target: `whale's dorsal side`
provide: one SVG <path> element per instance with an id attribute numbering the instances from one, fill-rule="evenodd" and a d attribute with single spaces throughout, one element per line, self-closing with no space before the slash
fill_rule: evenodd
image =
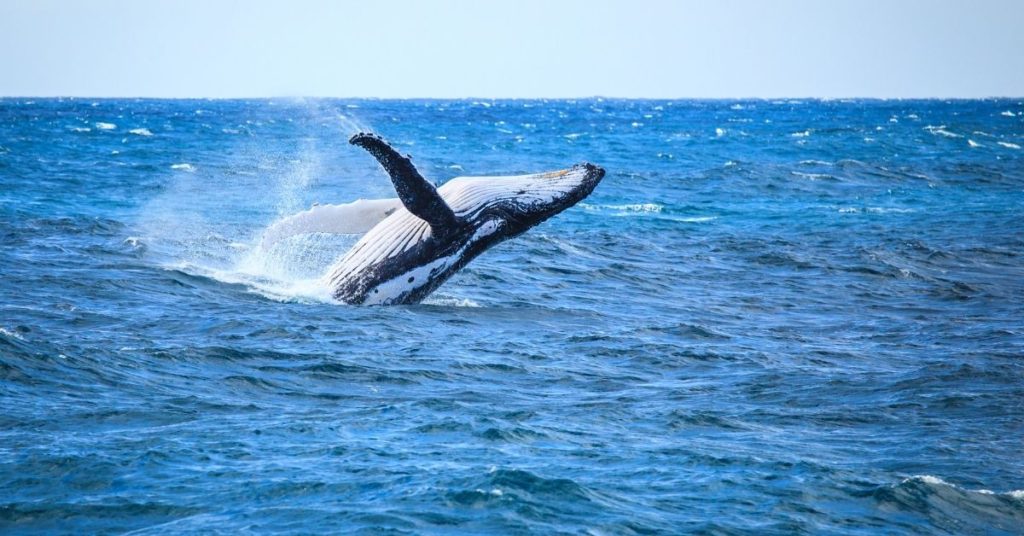
<path id="1" fill-rule="evenodd" d="M 409 212 L 428 223 L 435 236 L 445 236 L 462 225 L 460 221 L 432 184 L 422 177 L 408 156 L 403 156 L 393 149 L 388 143 L 378 136 L 366 133 L 358 133 L 348 141 L 352 144 L 362 147 L 375 157 L 389 175 L 401 201 Z"/>

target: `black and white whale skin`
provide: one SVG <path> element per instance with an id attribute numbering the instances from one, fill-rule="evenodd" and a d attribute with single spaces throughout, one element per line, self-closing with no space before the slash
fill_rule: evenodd
<path id="1" fill-rule="evenodd" d="M 590 194 L 606 173 L 602 168 L 588 163 L 579 164 L 565 170 L 529 175 L 493 177 L 457 177 L 436 188 L 421 176 L 407 156 L 402 156 L 380 137 L 359 132 L 349 142 L 365 149 L 378 160 L 392 180 L 401 204 L 372 228 L 327 272 L 326 280 L 336 300 L 351 304 L 407 304 L 418 303 L 479 254 L 493 245 L 518 235 L 572 206 Z"/>

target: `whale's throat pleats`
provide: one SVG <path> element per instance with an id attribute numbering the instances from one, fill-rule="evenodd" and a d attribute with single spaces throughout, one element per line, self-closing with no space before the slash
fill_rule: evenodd
<path id="1" fill-rule="evenodd" d="M 435 236 L 444 236 L 455 230 L 461 223 L 453 211 L 439 194 L 436 188 L 421 175 L 412 163 L 410 158 L 400 154 L 381 138 L 371 134 L 359 133 L 351 138 L 349 142 L 367 150 L 381 165 L 389 175 L 401 201 L 408 211 L 429 224 Z"/>

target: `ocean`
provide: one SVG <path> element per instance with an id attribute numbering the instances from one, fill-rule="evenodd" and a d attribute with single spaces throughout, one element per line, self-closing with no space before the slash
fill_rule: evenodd
<path id="1" fill-rule="evenodd" d="M 0 98 L 0 532 L 7 534 L 350 534 L 1023 534 L 1024 522 L 1024 104 L 1019 100 L 331 100 L 125 100 Z M 519 237 L 489 249 L 418 306 L 360 307 L 333 303 L 318 279 L 356 237 L 320 234 L 293 236 L 266 250 L 258 245 L 267 226 L 314 204 L 394 197 L 393 187 L 374 159 L 346 141 L 360 129 L 385 136 L 437 184 L 460 175 L 508 175 L 564 168 L 586 160 L 608 171 L 591 197 Z"/>

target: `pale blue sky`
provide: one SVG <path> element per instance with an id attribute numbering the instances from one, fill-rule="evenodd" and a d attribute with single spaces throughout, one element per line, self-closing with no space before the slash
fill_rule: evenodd
<path id="1" fill-rule="evenodd" d="M 949 97 L 1024 96 L 1024 0 L 929 1 L 767 0 L 669 1 L 619 0 L 391 1 L 230 1 L 0 0 L 0 96 L 272 97 L 277 96 L 391 97 L 703 97 Z"/>

